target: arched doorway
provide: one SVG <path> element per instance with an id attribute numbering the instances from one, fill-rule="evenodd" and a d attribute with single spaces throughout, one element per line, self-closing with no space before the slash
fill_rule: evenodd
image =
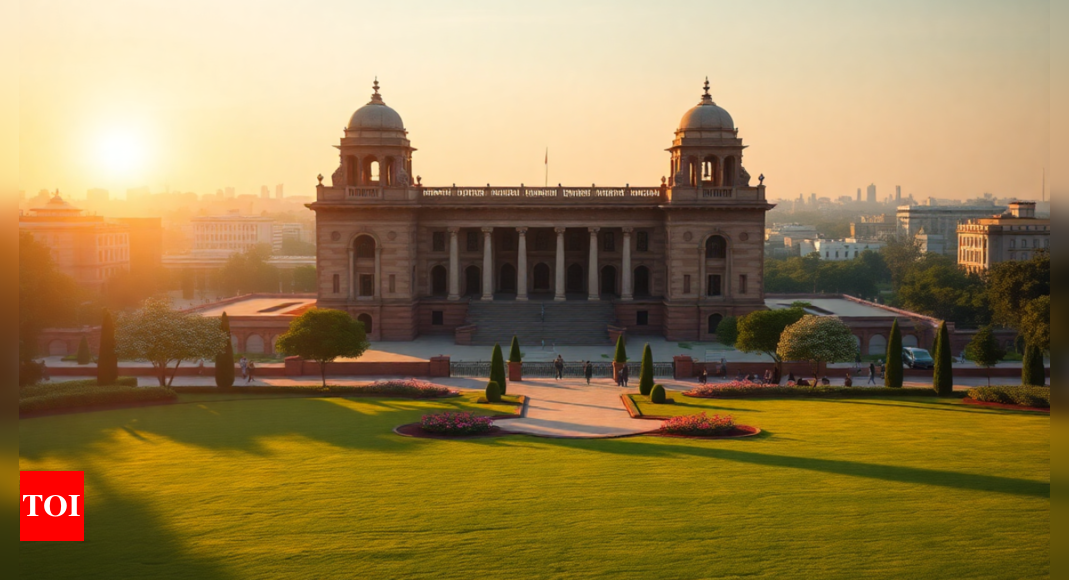
<path id="1" fill-rule="evenodd" d="M 446 295 L 448 291 L 447 288 L 447 271 L 445 267 L 441 265 L 437 265 L 431 269 L 431 294 L 437 296 Z"/>
<path id="2" fill-rule="evenodd" d="M 353 240 L 353 250 L 354 254 L 352 279 L 355 285 L 356 295 L 360 297 L 371 297 L 375 295 L 375 265 L 376 243 L 375 239 L 368 235 L 360 235 Z"/>
<path id="3" fill-rule="evenodd" d="M 499 288 L 501 292 L 514 293 L 517 291 L 517 273 L 515 268 L 513 265 L 506 263 L 501 267 L 499 277 Z"/>
<path id="4" fill-rule="evenodd" d="M 533 269 L 533 290 L 537 292 L 540 291 L 550 291 L 550 267 L 545 263 L 537 263 Z"/>
<path id="5" fill-rule="evenodd" d="M 706 259 L 724 259 L 726 256 L 726 242 L 725 238 L 719 235 L 715 235 L 708 238 L 706 242 Z"/>
<path id="6" fill-rule="evenodd" d="M 580 293 L 583 292 L 583 267 L 579 264 L 573 264 L 566 270 L 566 292 Z"/>
<path id="7" fill-rule="evenodd" d="M 645 266 L 640 266 L 635 269 L 634 276 L 634 295 L 640 297 L 646 297 L 650 295 L 650 270 Z"/>
<path id="8" fill-rule="evenodd" d="M 361 313 L 363 314 L 358 315 L 357 320 L 363 324 L 364 328 L 366 334 L 370 335 L 373 331 L 373 321 L 372 316 L 366 313 Z"/>
<path id="9" fill-rule="evenodd" d="M 902 336 L 902 347 L 918 347 L 918 340 L 916 336 L 911 334 L 907 334 Z"/>
<path id="10" fill-rule="evenodd" d="M 481 272 L 479 267 L 473 265 L 465 268 L 465 294 L 471 296 L 477 296 L 481 294 Z"/>
<path id="11" fill-rule="evenodd" d="M 257 334 L 253 334 L 246 337 L 245 350 L 246 353 L 257 354 L 263 354 L 265 351 L 265 344 L 263 338 Z"/>
<path id="12" fill-rule="evenodd" d="M 887 339 L 883 336 L 878 334 L 870 337 L 868 347 L 868 355 L 885 355 L 887 350 Z"/>
<path id="13" fill-rule="evenodd" d="M 603 267 L 601 273 L 601 294 L 608 295 L 617 295 L 616 280 L 617 272 L 615 266 L 608 265 Z"/>
<path id="14" fill-rule="evenodd" d="M 719 325 L 723 319 L 723 316 L 719 314 L 710 314 L 707 320 L 708 334 L 716 334 Z"/>

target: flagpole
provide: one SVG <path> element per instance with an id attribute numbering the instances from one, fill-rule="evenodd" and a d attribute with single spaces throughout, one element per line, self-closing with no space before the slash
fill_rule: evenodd
<path id="1" fill-rule="evenodd" d="M 545 161 L 545 178 L 544 187 L 548 187 L 548 147 L 546 148 Z"/>

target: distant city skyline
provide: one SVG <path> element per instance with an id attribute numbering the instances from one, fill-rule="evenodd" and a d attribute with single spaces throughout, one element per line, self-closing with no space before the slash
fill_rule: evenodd
<path id="1" fill-rule="evenodd" d="M 246 3 L 128 4 L 107 0 L 91 4 L 42 2 L 23 5 L 21 15 L 20 188 L 30 196 L 47 187 L 84 199 L 89 189 L 107 189 L 112 200 L 139 189 L 261 195 L 265 185 L 286 183 L 286 196 L 312 195 L 317 174 L 330 175 L 338 165 L 335 144 L 350 114 L 369 100 L 371 81 L 378 75 L 384 100 L 401 114 L 416 152 L 412 165 L 425 184 L 541 183 L 547 146 L 550 183 L 656 185 L 668 171 L 667 149 L 683 112 L 698 102 L 704 77 L 709 76 L 714 100 L 729 112 L 750 146 L 745 167 L 755 177 L 764 173 L 771 198 L 793 199 L 802 191 L 836 199 L 874 182 L 881 193 L 899 185 L 915 198 L 971 199 L 984 193 L 1040 200 L 1043 168 L 1050 166 L 1050 39 L 1048 2 L 871 2 L 856 6 L 830 2 L 792 2 L 561 3 L 516 7 L 477 2 L 411 7 L 362 3 L 318 2 L 305 5 Z M 709 22 L 727 22 L 710 42 Z"/>

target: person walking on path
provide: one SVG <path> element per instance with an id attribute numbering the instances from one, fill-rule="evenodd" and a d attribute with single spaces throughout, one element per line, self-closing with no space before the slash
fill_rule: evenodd
<path id="1" fill-rule="evenodd" d="M 620 369 L 619 374 L 621 386 L 624 388 L 628 388 L 628 382 L 629 372 L 628 367 L 625 363 Z"/>
<path id="2" fill-rule="evenodd" d="M 247 375 L 246 377 L 247 381 L 247 384 L 251 383 L 254 379 L 255 364 L 250 360 L 247 364 L 245 371 Z"/>
<path id="3" fill-rule="evenodd" d="M 556 379 L 560 381 L 563 377 L 564 363 L 562 356 L 558 354 L 558 357 L 554 361 L 554 365 L 556 372 Z"/>
<path id="4" fill-rule="evenodd" d="M 593 369 L 590 361 L 586 361 L 584 364 L 583 370 L 587 385 L 590 385 L 593 373 Z"/>
<path id="5" fill-rule="evenodd" d="M 248 373 L 247 371 L 249 363 L 248 359 L 243 355 L 239 361 L 239 364 L 243 378 L 248 378 Z"/>
<path id="6" fill-rule="evenodd" d="M 699 383 L 704 385 L 707 384 L 708 374 L 708 373 L 707 369 L 703 367 L 703 368 L 699 376 Z"/>
<path id="7" fill-rule="evenodd" d="M 848 371 L 845 376 L 844 382 L 844 386 L 847 387 L 852 387 L 853 384 L 851 375 Z"/>
<path id="8" fill-rule="evenodd" d="M 874 363 L 870 362 L 869 369 L 869 379 L 868 384 L 875 385 L 876 368 Z"/>
<path id="9" fill-rule="evenodd" d="M 771 369 L 767 369 L 765 373 L 764 374 L 764 384 L 768 385 L 772 384 L 773 380 L 773 373 Z"/>

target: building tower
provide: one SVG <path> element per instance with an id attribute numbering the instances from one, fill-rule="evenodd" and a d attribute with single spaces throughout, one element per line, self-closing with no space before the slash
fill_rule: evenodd
<path id="1" fill-rule="evenodd" d="M 411 153 L 416 150 L 411 147 L 401 117 L 396 111 L 385 104 L 379 92 L 379 85 L 376 78 L 370 101 L 353 113 L 340 144 L 340 165 L 332 176 L 333 187 L 373 187 L 378 188 L 399 187 L 404 188 L 412 183 Z M 351 195 L 361 195 L 356 189 Z"/>
<path id="2" fill-rule="evenodd" d="M 709 92 L 709 82 L 706 78 L 702 100 L 683 116 L 672 145 L 668 150 L 671 154 L 669 187 L 693 187 L 702 189 L 702 196 L 707 189 L 710 196 L 715 196 L 714 188 L 727 188 L 739 186 L 749 186 L 749 177 L 742 165 L 742 151 L 744 147 L 729 113 L 715 104 Z"/>
<path id="3" fill-rule="evenodd" d="M 876 191 L 876 187 L 874 184 L 870 184 L 867 188 L 867 201 L 870 203 L 877 203 Z"/>
<path id="4" fill-rule="evenodd" d="M 901 203 L 902 198 L 901 193 L 901 186 L 896 184 L 895 189 L 896 187 L 895 199 L 896 205 Z"/>

